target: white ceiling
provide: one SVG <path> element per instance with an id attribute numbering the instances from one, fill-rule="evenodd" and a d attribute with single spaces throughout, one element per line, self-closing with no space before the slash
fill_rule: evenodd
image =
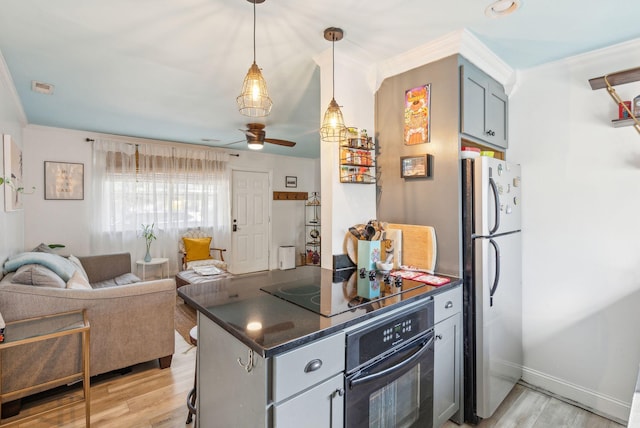
<path id="1" fill-rule="evenodd" d="M 7 64 L 30 124 L 34 124 L 200 144 L 203 138 L 220 140 L 209 145 L 224 145 L 244 138 L 240 131 L 250 119 L 238 114 L 235 100 L 252 59 L 253 3 L 243 0 L 0 0 L 0 50 Z M 336 50 L 372 65 L 452 32 L 466 28 L 513 69 L 522 69 L 640 37 L 640 1 L 633 1 L 614 7 L 604 0 L 522 0 L 522 9 L 507 18 L 489 19 L 483 13 L 490 0 L 319 0 L 269 0 L 257 5 L 257 63 L 263 70 L 274 105 L 271 115 L 261 120 L 267 124 L 267 137 L 297 141 L 294 149 L 265 144 L 265 152 L 304 157 L 319 157 L 319 120 L 326 106 L 320 106 L 320 72 L 313 58 L 332 46 L 323 37 L 323 29 L 332 26 L 344 28 L 344 40 L 336 44 Z M 30 91 L 32 79 L 56 85 L 54 95 L 43 95 Z M 245 149 L 245 142 L 227 147 Z"/>

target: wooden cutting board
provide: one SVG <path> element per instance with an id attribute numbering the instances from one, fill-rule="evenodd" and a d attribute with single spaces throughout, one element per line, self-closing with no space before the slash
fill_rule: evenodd
<path id="1" fill-rule="evenodd" d="M 403 265 L 413 266 L 430 271 L 434 271 L 436 262 L 437 252 L 437 246 L 435 230 L 433 227 L 429 226 L 398 224 L 394 224 L 388 223 L 388 229 L 398 229 L 402 231 L 402 244 L 401 259 Z"/>

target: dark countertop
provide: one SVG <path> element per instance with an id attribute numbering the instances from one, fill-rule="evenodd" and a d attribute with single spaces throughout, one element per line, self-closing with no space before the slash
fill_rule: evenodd
<path id="1" fill-rule="evenodd" d="M 405 279 L 400 289 L 392 285 L 388 286 L 381 282 L 390 296 L 374 299 L 363 299 L 356 296 L 355 276 L 351 276 L 352 271 L 340 272 L 309 266 L 288 270 L 276 270 L 187 285 L 178 289 L 178 295 L 189 304 L 263 357 L 271 357 L 379 315 L 416 300 L 429 298 L 435 294 L 461 285 L 462 279 L 450 277 L 451 283 L 435 287 Z M 263 287 L 297 283 L 316 284 L 321 288 L 320 306 L 325 313 L 338 313 L 332 316 L 324 316 L 263 291 Z M 251 331 L 251 325 L 260 325 L 261 329 Z M 403 290 L 398 293 L 392 290 Z"/>

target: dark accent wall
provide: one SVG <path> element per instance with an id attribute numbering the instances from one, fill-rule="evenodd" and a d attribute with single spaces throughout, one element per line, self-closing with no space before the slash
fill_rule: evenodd
<path id="1" fill-rule="evenodd" d="M 437 244 L 437 254 L 436 271 L 444 274 L 461 275 L 460 238 L 460 212 L 459 109 L 459 85 L 458 56 L 454 55 L 385 79 L 376 93 L 375 106 L 375 125 L 378 150 L 377 165 L 379 169 L 377 204 L 377 218 L 387 222 L 433 226 L 436 230 Z M 404 99 L 406 90 L 431 83 L 431 137 L 429 143 L 410 146 L 404 145 L 403 139 L 404 119 Z M 425 153 L 433 155 L 431 178 L 405 179 L 400 177 L 400 157 Z"/>

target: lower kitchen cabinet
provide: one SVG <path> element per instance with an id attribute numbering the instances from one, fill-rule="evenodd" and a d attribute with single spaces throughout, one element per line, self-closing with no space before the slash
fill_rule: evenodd
<path id="1" fill-rule="evenodd" d="M 292 398 L 281 403 L 274 405 L 273 412 L 273 426 L 280 428 L 299 428 L 303 426 L 307 428 L 338 428 L 343 427 L 344 403 L 343 390 L 344 376 L 340 374 L 308 390 L 296 395 Z"/>
<path id="2" fill-rule="evenodd" d="M 344 374 L 345 337 L 343 332 L 312 342 L 271 358 L 263 358 L 208 318 L 198 313 L 197 418 L 199 427 L 224 426 L 279 428 L 296 427 L 339 428 L 343 426 L 344 404 L 343 390 Z"/>
<path id="3" fill-rule="evenodd" d="M 434 297 L 435 311 L 435 322 L 434 333 L 435 337 L 434 352 L 434 417 L 433 428 L 439 428 L 449 419 L 453 419 L 458 422 L 462 422 L 462 377 L 463 371 L 462 362 L 462 289 L 458 287 Z"/>

